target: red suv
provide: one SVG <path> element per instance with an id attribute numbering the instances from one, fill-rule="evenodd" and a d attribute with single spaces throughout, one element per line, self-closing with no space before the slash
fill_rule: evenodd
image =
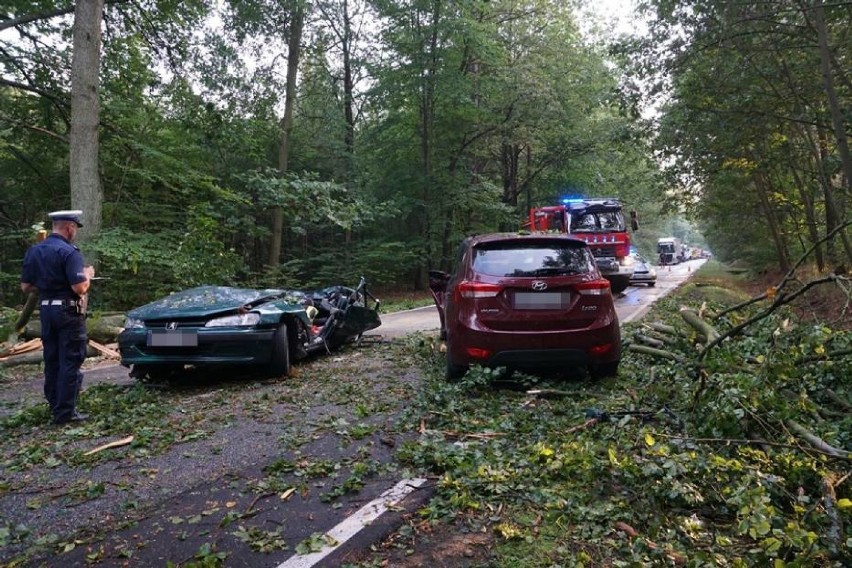
<path id="1" fill-rule="evenodd" d="M 609 282 L 601 276 L 591 252 L 584 241 L 561 234 L 524 234 L 511 233 L 481 235 L 465 239 L 460 247 L 454 274 L 430 271 L 430 287 L 440 315 L 442 337 L 447 343 L 447 379 L 462 377 L 472 364 L 523 370 L 552 370 L 587 365 L 593 377 L 616 375 L 620 359 L 620 330 Z"/>

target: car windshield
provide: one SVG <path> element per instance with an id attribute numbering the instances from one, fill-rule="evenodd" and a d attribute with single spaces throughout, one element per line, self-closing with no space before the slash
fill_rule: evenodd
<path id="1" fill-rule="evenodd" d="M 624 219 L 620 211 L 607 211 L 594 213 L 590 212 L 571 213 L 571 232 L 602 232 L 625 231 Z"/>
<path id="2" fill-rule="evenodd" d="M 675 247 L 673 243 L 660 243 L 658 246 L 658 251 L 661 253 L 672 253 L 675 251 Z"/>
<path id="3" fill-rule="evenodd" d="M 494 276 L 520 276 L 539 277 L 543 276 L 585 274 L 593 270 L 594 260 L 586 247 L 556 245 L 539 243 L 501 243 L 478 246 L 473 251 L 473 270 L 478 273 Z"/>

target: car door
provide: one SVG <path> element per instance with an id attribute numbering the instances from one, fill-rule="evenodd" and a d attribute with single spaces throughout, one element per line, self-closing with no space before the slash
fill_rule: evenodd
<path id="1" fill-rule="evenodd" d="M 438 310 L 440 322 L 441 337 L 443 340 L 446 336 L 446 317 L 445 315 L 447 299 L 447 295 L 450 288 L 450 283 L 453 279 L 453 274 L 438 270 L 429 270 L 429 286 L 431 294 Z M 457 271 L 461 265 L 461 262 L 469 245 L 469 239 L 465 239 L 460 245 L 454 260 L 453 270 Z"/>

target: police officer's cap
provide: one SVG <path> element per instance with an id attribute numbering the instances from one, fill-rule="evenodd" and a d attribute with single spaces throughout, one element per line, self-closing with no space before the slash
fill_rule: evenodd
<path id="1" fill-rule="evenodd" d="M 48 215 L 53 222 L 60 221 L 72 221 L 79 227 L 83 227 L 81 220 L 82 210 L 63 210 L 49 213 Z"/>

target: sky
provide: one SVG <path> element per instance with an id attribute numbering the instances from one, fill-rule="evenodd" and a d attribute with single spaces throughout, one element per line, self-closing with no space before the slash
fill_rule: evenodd
<path id="1" fill-rule="evenodd" d="M 638 28 L 641 32 L 645 28 L 640 21 L 637 21 L 634 8 L 635 0 L 587 0 L 587 7 L 581 13 L 588 11 L 593 18 L 581 18 L 580 25 L 584 32 L 589 32 L 593 26 L 594 20 L 598 20 L 605 28 L 610 30 L 615 34 L 631 33 Z"/>

